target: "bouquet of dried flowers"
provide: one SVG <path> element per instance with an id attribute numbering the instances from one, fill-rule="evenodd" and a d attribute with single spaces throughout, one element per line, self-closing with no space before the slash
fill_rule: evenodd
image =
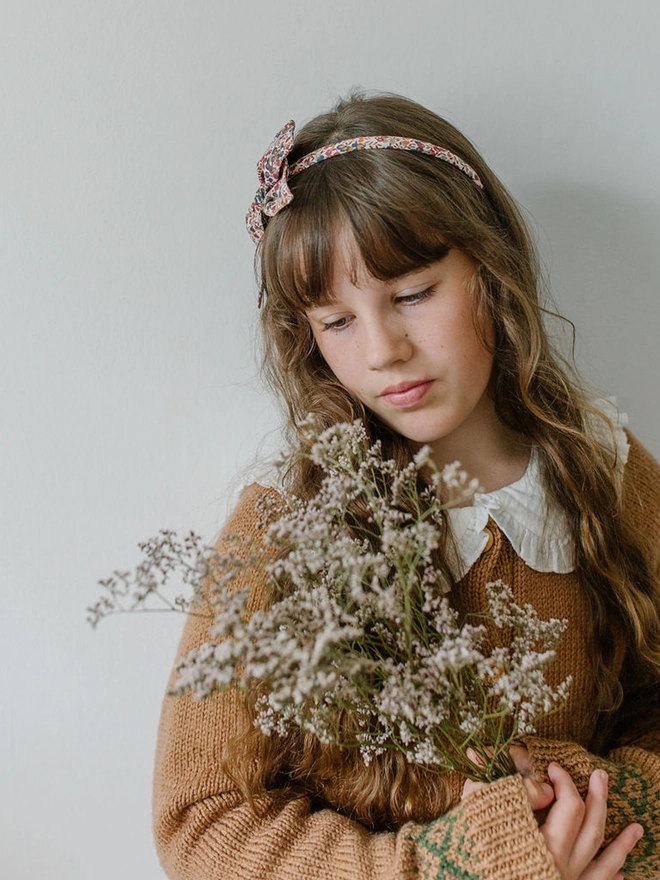
<path id="1" fill-rule="evenodd" d="M 553 711 L 567 695 L 569 679 L 553 689 L 544 677 L 567 621 L 541 621 L 531 605 L 517 606 L 509 587 L 500 581 L 487 584 L 488 607 L 474 619 L 460 621 L 447 595 L 448 583 L 434 560 L 442 538 L 442 524 L 447 506 L 466 500 L 478 488 L 455 463 L 438 472 L 424 447 L 404 470 L 384 458 L 379 443 L 369 445 L 363 424 L 338 424 L 316 437 L 309 455 L 324 473 L 320 489 L 310 501 L 287 496 L 286 507 L 264 524 L 264 544 L 277 560 L 266 564 L 252 550 L 237 546 L 224 554 L 208 550 L 194 534 L 181 541 L 170 531 L 143 545 L 145 559 L 133 574 L 117 573 L 104 582 L 105 596 L 89 610 L 93 625 L 110 612 L 147 610 L 155 597 L 168 609 L 202 614 L 198 600 L 204 589 L 215 612 L 210 641 L 180 661 L 175 694 L 190 691 L 199 699 L 219 690 L 238 688 L 255 697 L 255 722 L 266 735 L 294 728 L 314 733 L 321 741 L 359 749 L 366 763 L 386 749 L 398 749 L 410 761 L 443 771 L 456 769 L 471 779 L 487 781 L 516 772 L 508 750 L 513 741 L 533 731 L 538 718 Z M 231 583 L 249 565 L 264 565 L 274 600 L 269 610 L 247 613 L 247 592 Z M 164 587 L 176 570 L 192 588 L 193 597 L 168 599 Z M 486 650 L 487 623 L 512 632 L 508 646 Z M 477 756 L 476 764 L 467 757 L 468 748 Z"/>

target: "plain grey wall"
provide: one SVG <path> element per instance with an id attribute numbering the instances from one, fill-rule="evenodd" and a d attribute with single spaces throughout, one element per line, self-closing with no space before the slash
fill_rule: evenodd
<path id="1" fill-rule="evenodd" d="M 0 839 L 2 874 L 15 880 L 95 880 L 162 877 L 150 838 L 150 777 L 160 701 L 182 621 L 170 617 L 115 618 L 94 633 L 84 624 L 84 607 L 96 597 L 95 579 L 136 562 L 136 543 L 164 526 L 199 529 L 210 540 L 225 515 L 228 486 L 260 446 L 276 443 L 277 418 L 258 382 L 254 351 L 256 318 L 251 245 L 242 221 L 256 185 L 254 165 L 275 132 L 291 117 L 301 123 L 355 85 L 404 93 L 446 115 L 471 137 L 529 213 L 542 245 L 557 302 L 577 326 L 579 360 L 596 384 L 617 396 L 638 435 L 660 455 L 659 374 L 660 119 L 658 112 L 660 6 L 653 0 L 555 0 L 554 4 L 515 0 L 368 0 L 325 3 L 197 0 L 5 0 L 0 7 L 0 357 L 2 361 L 0 464 L 3 686 Z"/>

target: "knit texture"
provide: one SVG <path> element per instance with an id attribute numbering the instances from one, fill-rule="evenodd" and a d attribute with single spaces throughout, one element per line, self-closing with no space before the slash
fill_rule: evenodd
<path id="1" fill-rule="evenodd" d="M 519 776 L 496 781 L 460 802 L 461 778 L 439 781 L 446 789 L 453 808 L 430 823 L 409 822 L 397 831 L 371 832 L 332 808 L 319 809 L 310 798 L 273 792 L 259 799 L 256 811 L 244 801 L 222 769 L 222 756 L 227 741 L 245 731 L 252 721 L 240 694 L 228 693 L 197 702 L 188 697 L 165 697 L 161 719 L 154 782 L 154 833 L 162 865 L 173 880 L 433 880 L 560 880 L 553 860 L 544 843 Z M 607 837 L 611 838 L 630 821 L 639 821 L 646 830 L 625 867 L 626 880 L 660 880 L 660 713 L 657 698 L 646 704 L 647 712 L 627 712 L 625 738 L 605 757 L 596 757 L 587 750 L 596 733 L 594 645 L 590 608 L 576 575 L 534 572 L 520 559 L 492 520 L 493 541 L 454 591 L 457 609 L 464 614 L 486 606 L 484 583 L 500 578 L 511 586 L 516 603 L 531 603 L 542 618 L 565 617 L 570 621 L 548 676 L 554 684 L 573 674 L 573 684 L 568 702 L 538 725 L 537 735 L 527 741 L 533 765 L 540 779 L 551 761 L 560 762 L 571 774 L 581 792 L 585 792 L 591 770 L 603 766 L 610 774 Z M 633 439 L 624 478 L 623 514 L 646 541 L 651 565 L 660 580 L 660 465 Z M 223 534 L 258 537 L 255 503 L 263 490 L 256 485 L 245 491 Z M 208 620 L 189 615 L 179 650 L 180 657 L 208 639 Z M 251 590 L 251 608 L 268 606 L 263 577 L 253 568 L 242 577 Z M 627 703 L 634 707 L 636 697 L 634 681 L 628 684 Z M 625 644 L 617 652 L 619 672 L 624 672 Z M 493 628 L 491 642 L 503 636 Z"/>

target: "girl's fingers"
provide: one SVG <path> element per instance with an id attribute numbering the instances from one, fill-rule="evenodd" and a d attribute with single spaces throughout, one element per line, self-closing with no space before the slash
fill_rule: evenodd
<path id="1" fill-rule="evenodd" d="M 544 810 L 552 804 L 555 796 L 553 788 L 546 783 L 540 783 L 530 778 L 522 776 L 523 782 L 533 813 Z"/>
<path id="2" fill-rule="evenodd" d="M 510 754 L 517 770 L 523 777 L 533 777 L 533 770 L 529 756 L 529 753 L 526 747 L 522 745 L 514 745 L 516 744 L 510 746 Z"/>
<path id="3" fill-rule="evenodd" d="M 595 771 L 590 775 L 588 791 L 585 801 L 583 821 L 571 855 L 572 862 L 577 865 L 588 865 L 602 846 L 605 830 L 607 814 L 608 780 L 607 772 L 600 769 Z M 616 865 L 617 869 L 622 865 Z"/>
<path id="4" fill-rule="evenodd" d="M 473 748 L 469 747 L 466 750 L 466 755 L 471 763 L 477 767 L 481 769 L 485 769 L 485 762 L 482 756 L 478 755 L 476 751 Z"/>
<path id="5" fill-rule="evenodd" d="M 623 880 L 621 869 L 628 854 L 643 834 L 643 828 L 637 824 L 630 825 L 597 857 L 604 838 L 607 810 L 608 781 L 606 772 L 595 770 L 590 777 L 587 798 L 583 802 L 569 774 L 558 765 L 552 763 L 548 769 L 548 774 L 554 786 L 556 800 L 541 831 L 563 880 Z"/>
<path id="6" fill-rule="evenodd" d="M 562 878 L 578 878 L 596 854 L 603 839 L 607 807 L 607 791 L 601 776 L 594 787 L 594 793 L 590 802 L 589 827 L 584 841 L 581 836 L 587 809 L 569 774 L 557 764 L 551 764 L 548 769 L 548 775 L 553 785 L 556 799 L 548 814 L 547 819 L 540 829 L 548 849 L 552 855 Z"/>
<path id="7" fill-rule="evenodd" d="M 466 779 L 463 786 L 462 798 L 464 798 L 471 794 L 472 794 L 481 789 L 485 786 L 485 783 L 476 782 L 469 779 Z"/>
<path id="8" fill-rule="evenodd" d="M 618 836 L 586 869 L 579 877 L 579 880 L 623 880 L 624 875 L 620 871 L 628 854 L 643 835 L 643 827 L 636 823 L 627 827 Z"/>
<path id="9" fill-rule="evenodd" d="M 533 777 L 534 773 L 527 748 L 521 744 L 512 744 L 509 748 L 509 753 L 517 771 L 521 775 L 525 777 Z M 466 749 L 466 755 L 471 762 L 476 766 L 483 769 L 485 766 L 485 760 L 483 756 L 478 754 L 471 746 Z M 486 749 L 486 754 L 491 755 L 493 749 Z"/>

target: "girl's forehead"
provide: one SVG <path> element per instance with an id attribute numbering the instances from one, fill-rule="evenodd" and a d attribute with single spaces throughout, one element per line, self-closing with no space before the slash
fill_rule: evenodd
<path id="1" fill-rule="evenodd" d="M 401 271 L 388 271 L 388 267 L 383 266 L 383 273 L 374 273 L 369 269 L 353 234 L 343 227 L 334 236 L 327 290 L 323 291 L 322 299 L 332 301 L 336 296 L 338 290 L 348 282 L 351 286 L 359 288 L 375 281 L 393 287 L 408 279 L 413 280 L 415 275 L 423 273 L 432 264 L 442 259 L 450 249 L 449 245 L 435 255 L 435 260 L 421 260 L 417 265 L 407 266 Z"/>
<path id="2" fill-rule="evenodd" d="M 317 278 L 321 283 L 311 298 L 312 307 L 319 306 L 333 302 L 337 298 L 339 290 L 348 282 L 353 286 L 359 287 L 365 283 L 372 277 L 367 267 L 357 242 L 352 232 L 341 225 L 329 239 L 329 256 L 323 268 Z M 307 254 L 303 258 L 306 265 L 302 273 L 309 279 L 313 278 L 314 255 Z M 310 303 L 305 303 L 305 310 L 309 309 Z"/>
<path id="3" fill-rule="evenodd" d="M 333 240 L 329 279 L 330 287 L 334 288 L 338 282 L 348 279 L 354 286 L 358 286 L 371 276 L 354 235 L 348 229 L 342 228 L 335 234 Z"/>

